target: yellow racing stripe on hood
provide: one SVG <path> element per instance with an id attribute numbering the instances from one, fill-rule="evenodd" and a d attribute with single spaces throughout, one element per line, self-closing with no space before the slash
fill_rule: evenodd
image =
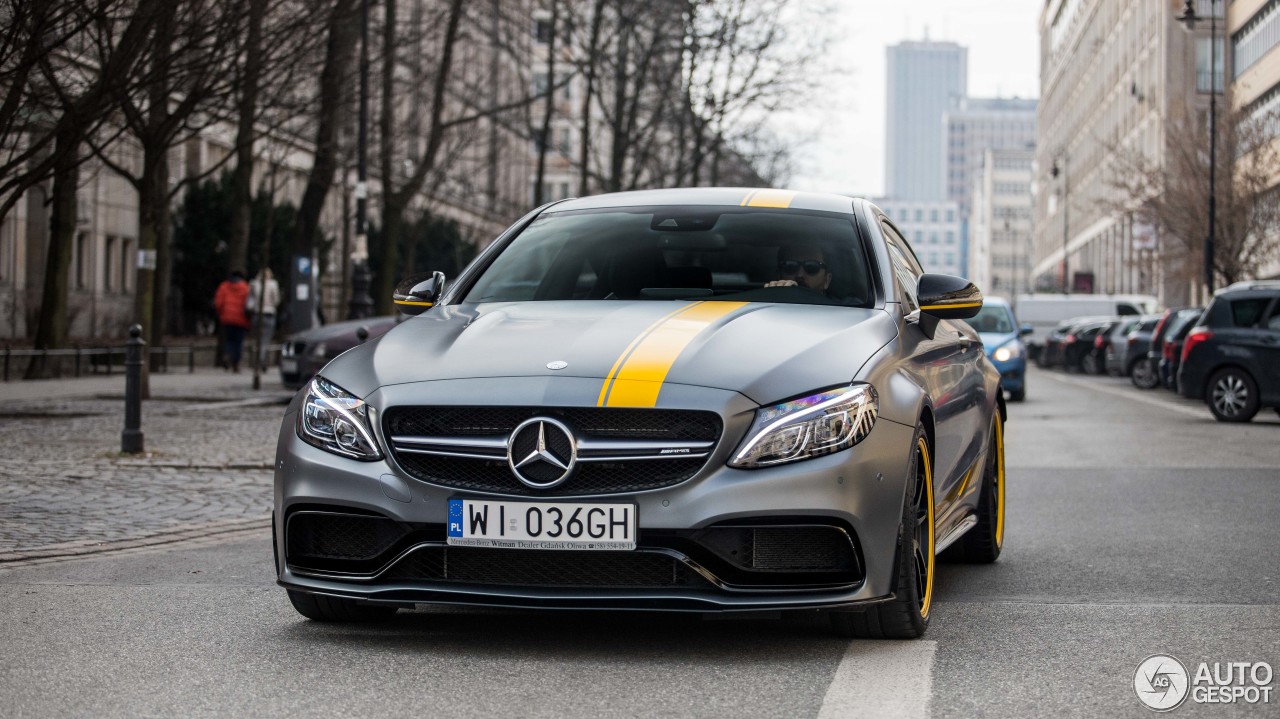
<path id="1" fill-rule="evenodd" d="M 632 342 L 618 359 L 606 378 L 599 397 L 598 406 L 631 407 L 655 407 L 665 377 L 683 350 L 706 328 L 747 304 L 743 302 L 713 302 L 699 301 L 691 304 L 665 316 L 648 328 Z"/>

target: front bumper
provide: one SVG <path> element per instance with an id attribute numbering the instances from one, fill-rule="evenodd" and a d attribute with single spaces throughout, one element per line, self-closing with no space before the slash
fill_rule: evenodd
<path id="1" fill-rule="evenodd" d="M 992 359 L 992 363 L 1000 374 L 1001 389 L 1008 392 L 1016 392 L 1021 390 L 1025 387 L 1026 355 L 1001 362 Z"/>
<path id="2" fill-rule="evenodd" d="M 364 463 L 330 454 L 298 440 L 294 429 L 296 402 L 285 419 L 280 436 L 275 481 L 275 525 L 278 583 L 290 589 L 404 606 L 426 603 L 536 608 L 719 611 L 832 607 L 884 601 L 894 594 L 894 564 L 905 489 L 905 475 L 914 429 L 881 417 L 868 437 L 850 450 L 789 465 L 751 471 L 728 468 L 725 464 L 750 422 L 755 406 L 736 393 L 687 387 L 684 406 L 719 411 L 725 432 L 705 466 L 690 479 L 673 487 L 635 493 L 553 498 L 557 501 L 626 502 L 637 506 L 638 546 L 632 552 L 552 551 L 447 547 L 444 536 L 448 498 L 463 496 L 491 496 L 440 486 L 412 478 L 390 458 Z M 848 535 L 855 561 L 840 572 L 780 571 L 754 573 L 708 548 L 707 533 L 747 525 L 828 527 Z M 362 565 L 322 566 L 301 556 L 290 538 L 290 520 L 307 512 L 353 512 L 383 517 L 400 530 L 378 557 Z M 664 586 L 608 579 L 608 572 L 657 562 L 671 568 L 673 580 Z M 432 383 L 431 397 L 442 404 L 477 396 L 471 382 Z M 565 565 L 607 575 L 589 585 L 558 580 Z M 445 572 L 452 556 L 452 567 L 483 563 L 485 567 L 460 577 Z M 524 570 L 538 563 L 549 568 L 541 574 Z M 537 497 L 504 497 L 509 500 L 548 500 Z M 377 392 L 368 399 L 376 408 Z"/>

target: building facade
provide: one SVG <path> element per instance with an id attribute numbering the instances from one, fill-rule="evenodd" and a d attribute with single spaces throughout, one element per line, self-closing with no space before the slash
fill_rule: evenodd
<path id="1" fill-rule="evenodd" d="M 1280 144 L 1280 92 L 1280 0 L 1234 0 L 1227 5 L 1225 35 L 1229 39 L 1228 54 L 1231 60 L 1230 86 L 1232 103 L 1235 109 L 1244 111 L 1252 120 L 1264 122 L 1275 143 Z M 1257 276 L 1261 278 L 1280 278 L 1280 257 L 1257 269 Z M 1280 165 L 1271 177 L 1272 192 L 1280 193 Z"/>
<path id="2" fill-rule="evenodd" d="M 957 203 L 947 200 L 928 201 L 882 198 L 872 201 L 882 209 L 909 243 L 926 272 L 964 276 L 964 271 L 961 243 L 961 222 Z"/>
<path id="3" fill-rule="evenodd" d="M 1033 149 L 989 149 L 984 152 L 982 165 L 976 172 L 971 199 L 969 278 L 986 293 L 1012 299 L 1018 294 L 1029 291 L 1032 229 L 1033 225 L 1033 197 L 1031 191 L 1035 154 Z"/>
<path id="4" fill-rule="evenodd" d="M 967 49 L 954 42 L 903 41 L 887 48 L 886 178 L 885 191 L 887 196 L 894 199 L 938 201 L 947 198 L 947 189 L 943 179 L 944 153 L 942 137 L 942 116 L 967 94 Z"/>
<path id="5" fill-rule="evenodd" d="M 1214 83 L 1210 75 L 1209 23 L 1202 23 L 1190 34 L 1178 20 L 1183 0 L 1046 0 L 1041 16 L 1041 95 L 1038 112 L 1035 178 L 1035 234 L 1032 286 L 1045 291 L 1151 293 L 1167 305 L 1191 303 L 1197 272 L 1185 253 L 1173 253 L 1170 238 L 1155 237 L 1152 244 L 1133 219 L 1132 204 L 1117 195 L 1116 176 L 1119 153 L 1144 156 L 1149 164 L 1160 165 L 1168 153 L 1167 122 L 1205 111 Z M 1222 2 L 1196 1 L 1203 18 L 1222 10 Z M 1219 62 L 1217 87 L 1221 87 L 1223 63 Z"/>

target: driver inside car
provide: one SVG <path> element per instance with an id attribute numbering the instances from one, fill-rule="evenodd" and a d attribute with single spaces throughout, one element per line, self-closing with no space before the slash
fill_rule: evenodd
<path id="1" fill-rule="evenodd" d="M 767 282 L 764 287 L 802 286 L 820 293 L 826 293 L 832 281 L 832 276 L 825 261 L 825 257 L 820 247 L 812 244 L 798 244 L 782 247 L 779 252 L 778 270 L 780 279 Z"/>

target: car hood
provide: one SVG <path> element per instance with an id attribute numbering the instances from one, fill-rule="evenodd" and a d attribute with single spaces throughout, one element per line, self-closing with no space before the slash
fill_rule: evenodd
<path id="1" fill-rule="evenodd" d="M 382 337 L 341 355 L 322 371 L 326 377 L 361 397 L 380 387 L 413 382 L 506 377 L 550 378 L 567 377 L 598 379 L 599 396 L 590 398 L 593 405 L 654 406 L 663 387 L 688 385 L 737 391 L 760 403 L 787 399 L 809 391 L 849 383 L 872 355 L 896 336 L 897 322 L 885 310 L 771 303 L 624 301 L 565 301 L 443 306 L 399 325 Z"/>

